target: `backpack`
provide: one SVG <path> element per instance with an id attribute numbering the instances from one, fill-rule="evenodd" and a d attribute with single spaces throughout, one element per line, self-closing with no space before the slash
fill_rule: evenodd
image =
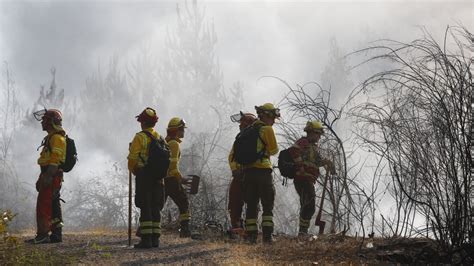
<path id="1" fill-rule="evenodd" d="M 156 178 L 161 179 L 167 176 L 167 174 L 170 162 L 170 151 L 168 146 L 162 137 L 158 138 L 154 137 L 150 132 L 146 131 L 141 131 L 144 133 L 151 139 L 150 143 L 148 147 L 148 158 L 146 163 L 140 155 L 140 159 L 145 163 L 144 170 L 145 175 Z"/>
<path id="2" fill-rule="evenodd" d="M 265 144 L 260 136 L 260 131 L 261 125 L 254 125 L 246 128 L 241 131 L 236 137 L 234 144 L 234 160 L 238 163 L 242 165 L 247 165 L 255 162 L 258 160 L 263 158 L 265 153 L 265 149 L 263 149 L 259 152 L 257 152 L 257 143 L 259 138 L 265 146 Z"/>
<path id="3" fill-rule="evenodd" d="M 63 172 L 69 172 L 72 170 L 76 163 L 78 159 L 77 158 L 77 152 L 74 140 L 67 135 L 65 136 L 66 140 L 66 154 L 64 163 L 59 166 L 59 168 L 63 170 Z"/>
<path id="4" fill-rule="evenodd" d="M 291 155 L 289 151 L 289 149 L 284 149 L 279 153 L 278 162 L 278 167 L 280 172 L 282 176 L 292 179 L 293 179 L 296 173 L 296 169 L 295 164 Z"/>
<path id="5" fill-rule="evenodd" d="M 63 172 L 69 172 L 72 170 L 76 163 L 78 159 L 77 158 L 77 152 L 74 140 L 67 135 L 65 135 L 66 143 L 66 153 L 65 160 L 60 166 L 59 164 L 59 168 L 63 170 Z M 43 146 L 47 146 L 47 149 L 52 150 L 49 144 L 50 138 L 45 138 L 42 143 L 40 147 Z M 58 132 L 56 133 L 53 134 L 62 134 Z"/>

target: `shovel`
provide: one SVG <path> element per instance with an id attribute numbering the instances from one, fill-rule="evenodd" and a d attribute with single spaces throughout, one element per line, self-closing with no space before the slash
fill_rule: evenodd
<path id="1" fill-rule="evenodd" d="M 326 189 L 327 184 L 329 175 L 329 171 L 327 171 L 325 177 L 321 198 L 319 210 L 315 220 L 315 226 L 319 226 L 319 230 L 318 235 L 322 235 L 324 232 L 326 222 L 321 220 L 324 201 Z"/>
<path id="2" fill-rule="evenodd" d="M 200 176 L 196 175 L 187 175 L 187 178 L 183 178 L 182 183 L 185 187 L 186 192 L 191 195 L 194 195 L 198 193 L 199 186 L 200 180 Z"/>

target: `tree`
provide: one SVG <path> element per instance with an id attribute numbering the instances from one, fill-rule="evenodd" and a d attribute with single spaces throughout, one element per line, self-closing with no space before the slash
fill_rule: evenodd
<path id="1" fill-rule="evenodd" d="M 184 144 L 193 143 L 190 147 L 183 146 L 181 166 L 185 172 L 202 175 L 201 184 L 201 192 L 191 199 L 191 207 L 194 223 L 203 225 L 207 220 L 222 221 L 226 214 L 225 202 L 227 190 L 227 176 L 229 172 L 222 158 L 227 158 L 227 154 L 230 149 L 231 138 L 228 133 L 229 128 L 222 118 L 232 112 L 237 112 L 242 106 L 243 99 L 242 92 L 242 84 L 237 82 L 227 91 L 223 85 L 223 76 L 216 53 L 217 38 L 213 23 L 207 21 L 205 9 L 194 0 L 190 3 L 186 2 L 176 7 L 177 21 L 176 28 L 168 33 L 165 45 L 165 54 L 158 72 L 159 86 L 166 98 L 166 107 L 169 112 L 173 112 L 173 116 L 180 116 L 186 119 L 192 120 Z"/>
<path id="2" fill-rule="evenodd" d="M 473 114 L 472 98 L 474 94 L 472 75 L 472 59 L 470 55 L 474 37 L 467 29 L 460 27 L 447 27 L 442 45 L 425 30 L 423 36 L 409 43 L 405 43 L 391 40 L 381 41 L 378 45 L 359 51 L 360 53 L 375 52 L 374 56 L 368 59 L 366 63 L 382 60 L 391 63 L 391 68 L 374 74 L 367 79 L 354 91 L 352 96 L 377 95 L 376 99 L 367 99 L 350 110 L 359 125 L 359 138 L 364 146 L 379 157 L 381 162 L 386 164 L 386 170 L 381 173 L 392 178 L 397 203 L 407 206 L 401 218 L 395 220 L 394 226 L 403 228 L 405 222 L 412 222 L 415 215 L 421 215 L 426 221 L 428 227 L 418 228 L 417 232 L 421 234 L 427 229 L 430 237 L 434 237 L 445 251 L 451 252 L 466 245 L 473 231 L 472 216 L 474 194 L 472 174 L 471 126 Z"/>

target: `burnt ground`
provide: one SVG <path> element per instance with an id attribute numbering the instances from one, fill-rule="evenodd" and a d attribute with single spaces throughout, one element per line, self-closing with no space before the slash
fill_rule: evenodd
<path id="1" fill-rule="evenodd" d="M 8 250 L 3 250 L 2 260 L 7 264 L 76 264 L 95 265 L 99 264 L 128 265 L 155 264 L 269 264 L 327 264 L 358 265 L 362 264 L 377 265 L 385 264 L 443 262 L 441 255 L 436 251 L 433 241 L 422 239 L 412 239 L 366 240 L 361 246 L 361 241 L 354 238 L 334 235 L 321 236 L 303 240 L 287 236 L 276 236 L 273 246 L 263 245 L 260 240 L 257 245 L 248 245 L 242 240 L 230 240 L 226 237 L 219 236 L 203 237 L 199 240 L 178 237 L 178 233 L 173 231 L 167 231 L 162 234 L 160 247 L 146 250 L 138 250 L 127 246 L 128 242 L 126 232 L 122 232 L 106 230 L 96 230 L 84 232 L 66 232 L 62 243 L 37 245 L 23 244 L 23 240 L 27 239 L 32 233 L 15 234 L 18 244 L 16 248 Z M 134 236 L 132 242 L 136 243 L 139 239 Z M 370 241 L 373 247 L 366 248 Z"/>

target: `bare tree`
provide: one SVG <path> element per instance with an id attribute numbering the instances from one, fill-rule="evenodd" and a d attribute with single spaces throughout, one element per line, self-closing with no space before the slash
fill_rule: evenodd
<path id="1" fill-rule="evenodd" d="M 2 91 L 0 101 L 0 185 L 0 202 L 2 202 L 0 208 L 3 209 L 15 208 L 17 204 L 15 200 L 18 197 L 21 187 L 13 162 L 12 146 L 15 133 L 21 125 L 21 111 L 16 94 L 16 87 L 12 72 L 7 62 L 4 62 L 2 69 Z"/>
<path id="2" fill-rule="evenodd" d="M 335 130 L 336 122 L 341 118 L 342 112 L 342 108 L 338 110 L 330 107 L 331 95 L 330 91 L 324 90 L 319 84 L 312 82 L 302 86 L 298 85 L 294 88 L 284 81 L 280 79 L 287 87 L 289 92 L 284 99 L 281 107 L 287 110 L 289 118 L 277 125 L 284 131 L 287 142 L 293 143 L 297 138 L 302 127 L 300 123 L 310 120 L 320 120 L 327 128 L 329 132 L 321 142 L 322 154 L 334 162 L 337 169 L 338 176 L 329 179 L 327 188 L 331 206 L 331 215 L 330 232 L 334 233 L 337 230 L 347 230 L 349 226 L 350 207 L 352 206 L 352 200 L 347 181 L 347 167 L 346 156 L 342 139 L 338 135 Z M 317 182 L 322 187 L 321 177 Z"/>
<path id="3" fill-rule="evenodd" d="M 374 96 L 357 105 L 350 111 L 356 119 L 359 126 L 359 137 L 363 145 L 387 164 L 386 170 L 380 173 L 391 177 L 393 188 L 392 192 L 397 202 L 398 216 L 392 223 L 396 234 L 404 234 L 407 229 L 406 224 L 413 224 L 414 215 L 418 214 L 426 219 L 430 237 L 434 237 L 445 251 L 453 251 L 469 242 L 469 233 L 473 231 L 472 218 L 473 201 L 472 158 L 470 127 L 472 120 L 472 99 L 474 92 L 472 77 L 472 48 L 474 37 L 467 29 L 460 27 L 448 27 L 441 45 L 424 29 L 422 37 L 409 43 L 387 40 L 381 41 L 379 45 L 372 46 L 358 52 L 363 53 L 373 52 L 377 53 L 364 63 L 369 63 L 381 60 L 388 62 L 390 68 L 373 75 L 354 91 L 351 97 L 353 101 L 358 96 L 369 95 Z"/>

